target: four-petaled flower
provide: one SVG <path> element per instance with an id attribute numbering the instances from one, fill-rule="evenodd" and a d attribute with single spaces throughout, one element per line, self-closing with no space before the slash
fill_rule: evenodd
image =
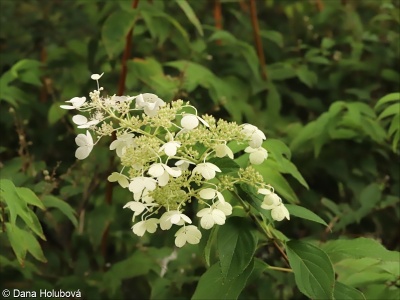
<path id="1" fill-rule="evenodd" d="M 207 163 L 201 163 L 196 166 L 193 170 L 193 174 L 200 173 L 204 178 L 208 180 L 212 179 L 216 176 L 216 172 L 221 172 L 220 168 L 217 166 L 211 163 Z"/>
<path id="2" fill-rule="evenodd" d="M 181 143 L 176 141 L 171 141 L 164 144 L 164 145 L 160 147 L 159 152 L 163 151 L 163 149 L 165 153 L 168 157 L 175 156 L 177 152 L 177 147 L 178 149 L 181 145 Z"/>
<path id="3" fill-rule="evenodd" d="M 139 200 L 141 196 L 142 198 L 142 192 L 144 195 L 144 191 L 153 191 L 156 187 L 157 181 L 152 178 L 144 177 L 136 177 L 134 178 L 133 178 L 129 185 L 129 190 L 134 193 L 134 200 Z"/>
<path id="4" fill-rule="evenodd" d="M 109 147 L 111 151 L 116 149 L 116 152 L 119 157 L 120 157 L 123 155 L 127 147 L 131 146 L 135 146 L 134 138 L 134 134 L 129 133 L 125 133 L 125 134 L 118 136 L 117 139 L 112 142 Z"/>
<path id="5" fill-rule="evenodd" d="M 285 218 L 289 220 L 290 220 L 290 217 L 289 212 L 282 202 L 281 198 L 276 194 L 269 189 L 260 189 L 259 188 L 258 193 L 265 195 L 262 204 L 261 203 L 261 208 L 269 210 L 271 210 L 271 216 L 274 220 L 278 221 L 282 221 Z"/>
<path id="6" fill-rule="evenodd" d="M 197 216 L 201 218 L 200 223 L 201 227 L 205 229 L 209 229 L 213 227 L 215 223 L 216 224 L 221 225 L 225 224 L 226 216 L 223 211 L 219 210 L 218 208 L 210 207 L 209 208 L 205 208 L 199 211 L 196 215 Z"/>
<path id="7" fill-rule="evenodd" d="M 76 115 L 72 117 L 72 121 L 79 126 L 76 127 L 81 128 L 88 128 L 99 123 L 100 121 L 101 120 L 94 119 L 90 121 L 88 121 L 88 120 L 85 116 L 81 115 Z"/>
<path id="8" fill-rule="evenodd" d="M 268 157 L 268 153 L 267 150 L 262 147 L 256 148 L 251 147 L 247 147 L 245 150 L 246 153 L 250 153 L 249 159 L 251 164 L 258 165 L 262 163 Z"/>
<path id="9" fill-rule="evenodd" d="M 155 163 L 149 168 L 148 173 L 152 176 L 157 178 L 159 186 L 164 186 L 168 183 L 169 179 L 169 175 L 173 176 L 174 177 L 179 177 L 182 173 L 182 171 L 178 168 L 174 169 L 165 164 L 159 163 Z"/>
<path id="10" fill-rule="evenodd" d="M 86 134 L 78 134 L 78 135 L 75 139 L 76 144 L 79 146 L 75 153 L 75 157 L 78 159 L 82 160 L 88 157 L 94 146 L 93 139 L 89 131 L 87 131 Z"/>
<path id="11" fill-rule="evenodd" d="M 143 236 L 146 231 L 150 233 L 154 233 L 156 230 L 158 225 L 157 225 L 159 220 L 155 218 L 151 218 L 143 221 L 141 221 L 132 226 L 132 232 L 139 236 Z"/>
<path id="12" fill-rule="evenodd" d="M 198 244 L 200 240 L 202 235 L 200 231 L 196 226 L 192 225 L 187 225 L 189 226 L 184 226 L 179 229 L 176 233 L 175 236 L 175 245 L 179 248 L 183 246 L 187 243 L 192 244 Z"/>
<path id="13" fill-rule="evenodd" d="M 258 148 L 261 147 L 263 140 L 267 139 L 266 138 L 265 134 L 255 126 L 250 124 L 245 124 L 242 129 L 242 131 L 245 135 L 249 142 L 250 147 L 254 148 Z"/>
<path id="14" fill-rule="evenodd" d="M 166 105 L 164 101 L 157 96 L 157 95 L 149 93 L 146 93 L 136 96 L 136 108 L 143 109 L 144 109 L 145 115 L 146 113 L 149 117 L 153 117 L 157 115 L 159 108 Z"/>
<path id="15" fill-rule="evenodd" d="M 117 172 L 113 172 L 112 174 L 108 176 L 107 180 L 111 182 L 115 182 L 117 181 L 121 186 L 121 187 L 125 188 L 129 186 L 129 184 L 128 177 L 124 175 Z"/>
<path id="16" fill-rule="evenodd" d="M 60 105 L 61 108 L 70 110 L 73 109 L 79 109 L 86 101 L 86 97 L 75 97 L 67 101 L 64 102 L 68 102 L 72 104 L 70 105 Z"/>

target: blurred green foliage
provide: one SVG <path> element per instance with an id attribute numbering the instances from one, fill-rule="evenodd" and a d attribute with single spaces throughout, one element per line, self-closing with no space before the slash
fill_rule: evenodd
<path id="1" fill-rule="evenodd" d="M 400 182 L 399 163 L 400 116 L 399 29 L 399 0 L 286 1 L 256 0 L 260 39 L 266 63 L 262 67 L 253 36 L 251 0 L 182 1 L 140 0 L 134 10 L 131 1 L 41 0 L 17 1 L 0 0 L 0 38 L 1 60 L 0 96 L 1 160 L 1 235 L 0 273 L 2 288 L 29 290 L 49 289 L 80 290 L 85 299 L 216 299 L 298 299 L 305 295 L 311 298 L 363 299 L 361 291 L 367 299 L 399 299 L 399 251 L 398 235 Z M 102 82 L 106 91 L 116 92 L 121 79 L 121 60 L 126 44 L 126 35 L 133 28 L 125 85 L 125 94 L 155 93 L 167 102 L 181 98 L 192 102 L 201 112 L 241 123 L 249 122 L 262 129 L 270 140 L 265 143 L 271 157 L 259 170 L 287 201 L 300 204 L 312 212 L 288 205 L 293 220 L 277 225 L 274 235 L 288 241 L 286 250 L 294 273 L 281 272 L 269 266 L 288 267 L 271 242 L 259 241 L 250 224 L 244 223 L 248 237 L 238 230 L 236 251 L 251 251 L 250 256 L 231 268 L 241 269 L 227 282 L 219 282 L 220 273 L 230 274 L 231 261 L 218 259 L 218 253 L 225 253 L 223 227 L 217 232 L 212 231 L 202 245 L 173 249 L 172 234 L 137 237 L 130 232 L 131 216 L 121 208 L 131 197 L 129 192 L 115 185 L 111 204 L 106 202 L 107 178 L 113 168 L 107 145 L 101 144 L 87 160 L 76 162 L 74 138 L 78 132 L 71 122 L 72 115 L 60 109 L 58 105 L 75 96 L 86 96 L 94 87 L 89 74 L 105 72 Z M 309 265 L 308 256 L 317 257 L 322 262 L 316 267 Z M 241 190 L 241 194 L 257 202 L 251 191 Z M 320 288 L 315 288 L 315 280 L 324 282 Z M 325 228 L 308 220 L 330 225 Z M 235 217 L 226 226 L 234 226 Z"/>

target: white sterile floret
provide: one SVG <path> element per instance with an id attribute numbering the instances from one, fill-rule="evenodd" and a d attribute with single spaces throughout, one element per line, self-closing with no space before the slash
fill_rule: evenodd
<path id="1" fill-rule="evenodd" d="M 164 186 L 168 183 L 169 179 L 169 175 L 173 176 L 174 177 L 179 177 L 182 173 L 181 169 L 176 168 L 174 169 L 165 164 L 159 163 L 155 163 L 149 168 L 148 173 L 152 176 L 157 178 L 159 186 Z"/>
<path id="2" fill-rule="evenodd" d="M 199 194 L 202 199 L 204 199 L 208 200 L 213 199 L 216 197 L 218 197 L 218 200 L 222 203 L 226 202 L 222 194 L 218 191 L 214 189 L 210 188 L 205 188 L 200 191 Z"/>
<path id="3" fill-rule="evenodd" d="M 254 148 L 258 148 L 261 147 L 263 140 L 267 139 L 266 138 L 265 134 L 255 126 L 250 124 L 244 124 L 242 130 L 249 142 L 250 147 Z"/>
<path id="4" fill-rule="evenodd" d="M 188 169 L 190 164 L 194 164 L 195 163 L 185 160 L 181 159 L 183 160 L 178 160 L 175 164 L 175 166 L 182 170 L 183 171 L 187 170 Z"/>
<path id="5" fill-rule="evenodd" d="M 81 115 L 76 115 L 72 117 L 72 121 L 79 126 L 76 127 L 81 128 L 88 128 L 99 123 L 101 121 L 96 119 L 89 121 L 88 120 L 85 116 Z"/>
<path id="6" fill-rule="evenodd" d="M 215 147 L 215 152 L 217 157 L 221 158 L 225 156 L 227 156 L 232 159 L 234 158 L 234 156 L 232 150 L 225 144 L 220 144 Z"/>
<path id="7" fill-rule="evenodd" d="M 89 155 L 92 150 L 94 145 L 92 137 L 89 131 L 87 131 L 86 134 L 78 134 L 78 135 L 75 139 L 76 144 L 79 146 L 75 153 L 76 158 L 81 160 L 85 159 Z"/>
<path id="8" fill-rule="evenodd" d="M 166 103 L 156 95 L 151 93 L 145 93 L 137 96 L 136 97 L 136 108 L 143 109 L 144 109 L 145 114 L 146 114 L 151 117 L 156 116 L 158 112 L 159 108 L 166 105 Z"/>
<path id="9" fill-rule="evenodd" d="M 103 76 L 104 72 L 101 74 L 92 74 L 91 77 L 92 80 L 96 80 L 97 81 L 98 80 Z"/>
<path id="10" fill-rule="evenodd" d="M 60 105 L 61 108 L 70 110 L 73 109 L 79 109 L 86 101 L 86 97 L 75 97 L 70 100 L 64 102 L 68 102 L 72 104 L 70 105 Z"/>
<path id="11" fill-rule="evenodd" d="M 129 190 L 135 194 L 139 194 L 141 197 L 143 190 L 153 191 L 156 187 L 156 185 L 157 181 L 152 178 L 146 177 L 134 177 L 129 185 Z"/>
<path id="12" fill-rule="evenodd" d="M 112 174 L 107 177 L 108 181 L 113 182 L 118 182 L 121 186 L 121 187 L 125 188 L 129 186 L 129 184 L 128 177 L 124 175 L 117 172 L 113 172 Z"/>
<path id="13" fill-rule="evenodd" d="M 134 134 L 129 133 L 125 133 L 125 134 L 118 136 L 116 140 L 113 141 L 110 145 L 110 150 L 116 150 L 117 155 L 120 157 L 123 155 L 127 147 L 131 146 L 135 146 L 134 138 Z"/>
<path id="14" fill-rule="evenodd" d="M 181 145 L 181 143 L 176 141 L 171 141 L 164 144 L 164 145 L 160 147 L 159 152 L 163 151 L 164 149 L 165 154 L 170 157 L 176 155 L 177 151 L 177 150 Z"/>
<path id="15" fill-rule="evenodd" d="M 203 119 L 195 115 L 191 114 L 185 114 L 181 120 L 181 125 L 183 128 L 187 130 L 191 130 L 195 128 L 199 125 L 199 121 L 204 125 L 209 128 L 209 124 Z"/>
<path id="16" fill-rule="evenodd" d="M 264 209 L 270 210 L 282 203 L 282 201 L 280 197 L 269 189 L 260 189 L 259 188 L 258 193 L 265 195 L 262 203 L 261 206 Z"/>
<path id="17" fill-rule="evenodd" d="M 202 236 L 201 232 L 200 231 L 196 226 L 192 225 L 188 225 L 181 228 L 176 232 L 175 237 L 175 244 L 177 247 L 181 247 L 185 245 L 186 243 L 193 244 L 198 244 Z"/>
<path id="18" fill-rule="evenodd" d="M 129 202 L 125 204 L 123 208 L 129 208 L 134 212 L 134 216 L 140 215 L 147 207 L 146 205 L 140 202 L 136 201 L 129 201 Z"/>
<path id="19" fill-rule="evenodd" d="M 257 148 L 247 147 L 245 150 L 246 153 L 250 153 L 249 159 L 251 164 L 258 165 L 264 162 L 265 158 L 266 160 L 268 156 L 268 154 L 267 150 L 261 147 Z"/>
<path id="20" fill-rule="evenodd" d="M 193 170 L 193 174 L 200 173 L 205 179 L 209 180 L 214 178 L 216 174 L 216 172 L 221 172 L 221 171 L 218 166 L 215 165 L 211 163 L 199 163 Z"/>
<path id="21" fill-rule="evenodd" d="M 132 226 L 132 232 L 139 236 L 143 236 L 146 231 L 150 233 L 154 233 L 156 231 L 158 222 L 158 219 L 154 218 L 152 218 L 142 221 L 139 222 Z"/>
<path id="22" fill-rule="evenodd" d="M 173 210 L 170 216 L 170 222 L 177 225 L 181 223 L 182 221 L 190 224 L 192 223 L 191 219 L 189 217 L 177 210 L 174 211 Z"/>
<path id="23" fill-rule="evenodd" d="M 271 216 L 273 219 L 277 221 L 281 221 L 285 218 L 290 221 L 290 217 L 289 212 L 282 202 L 281 204 L 275 207 L 271 210 Z"/>
<path id="24" fill-rule="evenodd" d="M 213 207 L 221 211 L 227 216 L 232 214 L 232 209 L 233 209 L 231 204 L 227 202 L 222 202 L 218 201 L 213 204 Z"/>
<path id="25" fill-rule="evenodd" d="M 225 224 L 226 216 L 223 211 L 213 207 L 208 207 L 210 208 L 205 208 L 199 211 L 196 215 L 201 218 L 200 223 L 201 227 L 205 229 L 209 229 L 213 227 L 215 223 L 216 224 L 221 225 Z"/>

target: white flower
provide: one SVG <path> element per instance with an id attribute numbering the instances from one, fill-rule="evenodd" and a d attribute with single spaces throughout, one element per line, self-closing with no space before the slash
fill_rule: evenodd
<path id="1" fill-rule="evenodd" d="M 117 172 L 113 172 L 112 174 L 107 177 L 108 181 L 113 182 L 119 181 L 118 182 L 121 186 L 121 187 L 125 188 L 129 186 L 129 184 L 128 177 L 124 175 Z"/>
<path id="2" fill-rule="evenodd" d="M 129 185 L 129 190 L 135 194 L 138 194 L 140 197 L 142 194 L 143 190 L 153 191 L 156 187 L 156 183 L 158 183 L 153 178 L 145 177 L 134 177 Z"/>
<path id="3" fill-rule="evenodd" d="M 103 76 L 104 72 L 103 73 L 99 75 L 100 74 L 92 74 L 91 77 L 92 80 L 96 80 L 97 81 L 98 80 Z"/>
<path id="4" fill-rule="evenodd" d="M 248 140 L 249 138 L 249 145 L 253 148 L 257 148 L 261 147 L 263 140 L 267 139 L 266 138 L 265 134 L 255 126 L 250 124 L 244 124 L 242 131 L 245 135 Z"/>
<path id="5" fill-rule="evenodd" d="M 140 202 L 136 201 L 129 201 L 129 202 L 125 204 L 123 208 L 130 208 L 133 212 L 134 210 L 134 216 L 140 215 L 147 207 L 146 205 Z"/>
<path id="6" fill-rule="evenodd" d="M 152 218 L 142 221 L 139 222 L 132 226 L 132 232 L 139 236 L 143 236 L 146 231 L 150 233 L 154 233 L 156 231 L 158 222 L 158 219 L 154 218 Z"/>
<path id="7" fill-rule="evenodd" d="M 183 225 L 185 222 L 191 224 L 192 222 L 190 218 L 179 211 L 177 210 L 171 210 L 173 211 L 168 211 L 163 214 L 160 219 L 160 226 L 162 230 L 166 230 L 170 229 L 173 224 L 178 225 Z"/>
<path id="8" fill-rule="evenodd" d="M 268 189 L 260 189 L 259 188 L 258 193 L 265 195 L 265 196 L 261 205 L 262 208 L 265 209 L 270 210 L 274 208 L 282 203 L 281 198 L 276 194 L 270 190 Z"/>
<path id="9" fill-rule="evenodd" d="M 70 110 L 73 109 L 78 109 L 85 103 L 86 99 L 86 97 L 75 97 L 70 100 L 64 102 L 68 102 L 72 104 L 73 105 L 60 105 L 61 108 Z"/>
<path id="10" fill-rule="evenodd" d="M 121 157 L 124 153 L 127 147 L 131 146 L 135 146 L 134 138 L 134 134 L 128 133 L 126 133 L 122 135 L 117 137 L 117 139 L 113 141 L 110 145 L 110 150 L 112 150 L 116 149 L 116 152 L 119 157 Z"/>
<path id="11" fill-rule="evenodd" d="M 135 99 L 135 97 L 125 96 L 119 96 L 113 95 L 111 98 L 112 102 L 116 103 L 120 102 L 120 103 L 124 102 L 128 102 L 134 99 Z"/>
<path id="12" fill-rule="evenodd" d="M 183 171 L 187 170 L 190 164 L 194 164 L 195 163 L 185 160 L 181 159 L 183 160 L 179 160 L 175 163 L 175 167 L 176 166 Z"/>
<path id="13" fill-rule="evenodd" d="M 261 147 L 257 148 L 249 147 L 248 146 L 245 150 L 246 153 L 250 153 L 249 159 L 251 164 L 258 165 L 262 163 L 268 157 L 268 153 L 267 150 Z"/>
<path id="14" fill-rule="evenodd" d="M 88 120 L 85 116 L 81 115 L 76 115 L 72 117 L 72 121 L 79 126 L 76 127 L 81 128 L 88 128 L 99 123 L 101 121 L 95 119 L 91 121 L 88 121 Z"/>
<path id="15" fill-rule="evenodd" d="M 224 204 L 225 200 L 223 196 L 220 192 L 214 189 L 209 188 L 205 188 L 200 191 L 199 194 L 202 199 L 206 199 L 208 200 L 213 199 L 216 197 L 218 197 L 219 201 Z"/>
<path id="16" fill-rule="evenodd" d="M 76 158 L 81 160 L 85 159 L 89 155 L 92 150 L 94 145 L 92 137 L 89 131 L 87 131 L 86 134 L 78 134 L 78 135 L 75 139 L 76 144 L 79 146 L 75 153 Z"/>
<path id="17" fill-rule="evenodd" d="M 169 157 L 173 156 L 176 154 L 177 150 L 181 145 L 181 143 L 176 141 L 171 141 L 166 143 L 159 149 L 159 153 L 160 152 L 164 150 L 165 154 Z"/>
<path id="18" fill-rule="evenodd" d="M 165 102 L 156 95 L 154 94 L 149 93 L 146 93 L 136 96 L 136 108 L 144 109 L 144 112 L 149 116 L 151 117 L 156 116 L 160 107 L 165 106 Z"/>
<path id="19" fill-rule="evenodd" d="M 281 204 L 275 207 L 271 210 L 271 216 L 274 220 L 278 221 L 282 221 L 285 218 L 289 220 L 290 220 L 290 217 L 289 212 L 285 206 L 281 203 Z"/>
<path id="20" fill-rule="evenodd" d="M 212 206 L 217 209 L 221 211 L 227 216 L 232 214 L 232 209 L 233 209 L 230 203 L 226 202 L 224 202 L 216 201 Z"/>
<path id="21" fill-rule="evenodd" d="M 215 177 L 216 173 L 217 172 L 221 172 L 221 171 L 218 166 L 215 165 L 211 163 L 199 163 L 193 170 L 193 174 L 200 173 L 205 179 L 209 180 Z"/>
<path id="22" fill-rule="evenodd" d="M 160 186 L 164 186 L 168 183 L 169 179 L 169 175 L 173 176 L 174 177 L 179 177 L 182 173 L 181 169 L 176 168 L 174 169 L 170 167 L 165 164 L 159 163 L 155 163 L 149 168 L 148 173 L 152 176 L 157 178 L 158 179 L 158 183 Z"/>
<path id="23" fill-rule="evenodd" d="M 175 244 L 177 247 L 181 247 L 185 245 L 187 243 L 194 244 L 198 244 L 202 236 L 201 232 L 200 231 L 197 227 L 193 225 L 188 225 L 190 226 L 185 226 L 181 228 L 176 232 L 175 237 Z"/>
<path id="24" fill-rule="evenodd" d="M 204 229 L 208 229 L 212 228 L 215 224 L 221 225 L 225 224 L 226 216 L 223 211 L 213 207 L 208 207 L 210 208 L 205 208 L 199 211 L 196 215 L 199 217 L 201 217 L 200 224 Z"/>
<path id="25" fill-rule="evenodd" d="M 232 150 L 225 144 L 220 144 L 215 147 L 216 156 L 220 158 L 221 158 L 227 155 L 229 158 L 233 159 L 234 157 Z"/>
<path id="26" fill-rule="evenodd" d="M 207 127 L 209 127 L 209 124 L 203 119 L 195 115 L 191 114 L 185 114 L 181 120 L 181 125 L 184 129 L 189 130 L 191 130 L 195 128 L 199 125 L 199 120 Z"/>

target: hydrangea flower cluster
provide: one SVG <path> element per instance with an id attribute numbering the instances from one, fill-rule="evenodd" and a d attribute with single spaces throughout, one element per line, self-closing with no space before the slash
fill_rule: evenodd
<path id="1" fill-rule="evenodd" d="M 116 138 L 110 145 L 110 149 L 119 157 L 122 167 L 119 172 L 114 172 L 107 178 L 111 182 L 117 182 L 123 188 L 127 188 L 132 194 L 132 200 L 126 203 L 124 208 L 129 208 L 133 213 L 133 220 L 132 232 L 141 237 L 147 232 L 154 233 L 157 229 L 166 230 L 178 228 L 175 234 L 175 245 L 180 248 L 187 243 L 198 244 L 202 235 L 198 227 L 193 225 L 193 221 L 185 212 L 186 205 L 194 201 L 198 202 L 199 211 L 195 214 L 199 219 L 199 225 L 207 230 L 216 225 L 223 225 L 227 217 L 232 214 L 232 205 L 226 201 L 223 192 L 233 190 L 235 184 L 245 183 L 255 187 L 264 198 L 261 209 L 271 210 L 271 217 L 278 221 L 290 219 L 289 212 L 271 186 L 264 183 L 261 175 L 251 165 L 261 164 L 268 156 L 268 151 L 261 146 L 266 137 L 263 132 L 251 124 L 239 125 L 235 123 L 216 119 L 208 115 L 198 116 L 196 108 L 180 100 L 167 103 L 154 94 L 147 93 L 134 96 L 101 96 L 103 88 L 99 86 L 99 80 L 103 74 L 93 74 L 91 78 L 97 82 L 97 89 L 90 93 L 90 101 L 86 101 L 86 97 L 76 97 L 67 101 L 68 105 L 60 105 L 65 109 L 77 110 L 87 115 L 76 114 L 72 119 L 78 128 L 86 129 L 86 134 L 78 134 L 75 140 L 78 147 L 75 153 L 76 158 L 81 160 L 87 158 L 95 145 L 104 136 L 110 136 L 115 132 Z M 234 159 L 234 153 L 229 146 L 230 142 L 248 145 L 244 151 L 249 154 L 250 165 L 234 173 L 224 174 L 215 163 L 222 158 Z M 92 133 L 97 137 L 94 141 Z"/>

